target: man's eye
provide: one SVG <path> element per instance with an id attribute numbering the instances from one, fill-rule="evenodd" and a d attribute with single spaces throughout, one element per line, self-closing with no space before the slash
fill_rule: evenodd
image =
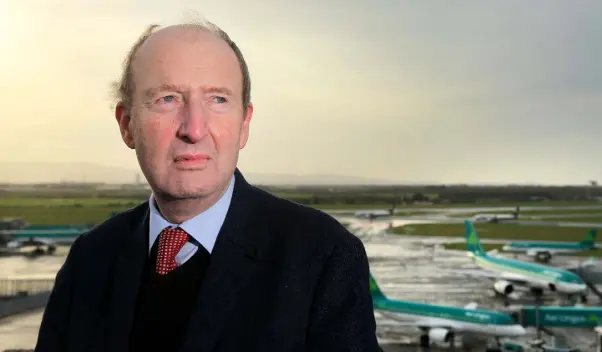
<path id="1" fill-rule="evenodd" d="M 163 103 L 169 103 L 175 101 L 175 96 L 171 95 L 167 96 L 165 96 L 160 98 L 160 102 Z"/>
<path id="2" fill-rule="evenodd" d="M 217 103 L 221 104 L 226 102 L 226 99 L 224 97 L 216 96 L 215 98 L 214 96 L 214 101 Z"/>

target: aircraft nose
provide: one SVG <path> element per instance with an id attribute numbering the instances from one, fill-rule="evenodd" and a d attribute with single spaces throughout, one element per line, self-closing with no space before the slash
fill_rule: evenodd
<path id="1" fill-rule="evenodd" d="M 526 330 L 523 326 L 519 325 L 514 325 L 511 329 L 511 331 L 512 335 L 517 336 L 521 336 L 526 334 Z"/>

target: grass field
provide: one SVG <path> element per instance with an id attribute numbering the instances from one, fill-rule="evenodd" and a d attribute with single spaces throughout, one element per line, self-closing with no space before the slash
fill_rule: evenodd
<path id="1" fill-rule="evenodd" d="M 577 214 L 601 214 L 602 217 L 602 204 L 599 209 L 587 209 L 581 210 L 577 209 L 559 210 L 541 210 L 527 211 L 527 210 L 519 212 L 519 218 L 526 219 L 543 215 L 554 215 Z M 470 212 L 471 213 L 454 214 L 450 214 L 450 217 L 471 217 L 480 213 Z M 508 211 L 496 211 L 495 214 L 506 214 L 510 215 L 514 212 Z"/>
<path id="2" fill-rule="evenodd" d="M 599 249 L 591 251 L 583 252 L 570 253 L 571 256 L 576 256 L 589 257 L 593 256 L 596 257 L 602 257 L 602 249 Z M 463 251 L 466 250 L 466 245 L 463 243 L 447 243 L 442 246 L 448 250 L 459 250 Z M 507 253 L 502 251 L 503 244 L 482 244 L 483 249 L 486 251 L 497 249 L 502 253 Z"/>
<path id="3" fill-rule="evenodd" d="M 579 217 L 575 218 L 567 217 L 559 217 L 541 219 L 544 221 L 561 222 L 571 222 L 592 223 L 602 223 L 602 214 L 599 215 L 601 216 L 589 217 Z"/>
<path id="4" fill-rule="evenodd" d="M 108 205 L 89 205 L 84 207 L 68 206 L 34 206 L 0 207 L 0 218 L 20 218 L 33 225 L 57 225 L 80 224 L 95 224 L 100 222 L 107 218 L 112 211 L 122 211 L 132 207 L 124 205 L 106 206 Z"/>
<path id="5" fill-rule="evenodd" d="M 43 207 L 66 206 L 114 206 L 139 204 L 144 199 L 129 199 L 95 198 L 6 198 L 4 199 L 0 199 L 0 207 Z"/>
<path id="6" fill-rule="evenodd" d="M 324 210 L 348 210 L 351 215 L 355 210 L 369 209 L 371 210 L 378 209 L 390 209 L 392 204 L 314 204 L 312 205 L 308 205 L 314 208 Z"/>
<path id="7" fill-rule="evenodd" d="M 598 203 L 590 204 L 595 205 L 601 207 L 598 209 L 582 209 L 554 210 L 531 210 L 521 211 L 519 215 L 532 216 L 560 214 L 579 214 L 602 213 L 602 204 Z"/>
<path id="8" fill-rule="evenodd" d="M 529 226 L 524 226 L 509 224 L 474 224 L 475 228 L 480 238 L 526 240 L 576 241 L 582 239 L 586 234 L 588 229 L 584 228 L 568 227 Z M 413 224 L 400 227 L 393 228 L 393 233 L 409 235 L 462 237 L 465 236 L 463 224 Z"/>
<path id="9" fill-rule="evenodd" d="M 0 199 L 0 218 L 11 217 L 21 218 L 33 225 L 95 224 L 102 221 L 112 212 L 125 210 L 143 202 L 146 199 L 132 198 L 53 198 L 30 197 L 10 197 Z M 397 212 L 397 216 L 412 215 L 422 215 L 428 213 L 411 210 L 419 208 L 443 209 L 453 207 L 500 206 L 516 206 L 516 203 L 471 203 L 473 204 L 433 205 L 416 204 L 397 208 L 407 210 L 407 212 Z M 349 210 L 348 214 L 352 215 L 355 210 L 364 209 L 389 209 L 391 204 L 381 203 L 383 204 L 319 204 L 310 206 L 324 210 Z M 578 205 L 602 205 L 598 203 L 588 202 L 545 202 L 541 203 L 520 204 L 527 205 L 563 206 Z M 287 197 L 299 196 L 295 193 L 279 194 L 277 195 Z"/>

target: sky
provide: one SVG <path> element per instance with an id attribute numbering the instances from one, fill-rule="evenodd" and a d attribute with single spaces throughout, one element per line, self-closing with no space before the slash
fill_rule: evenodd
<path id="1" fill-rule="evenodd" d="M 602 39 L 602 2 L 596 0 L 565 1 L 561 0 L 436 1 L 350 0 L 311 1 L 307 0 L 222 0 L 143 0 L 0 0 L 0 90 L 3 106 L 0 118 L 0 161 L 86 162 L 138 169 L 135 153 L 123 144 L 113 113 L 110 86 L 117 79 L 128 49 L 149 23 L 166 25 L 203 17 L 221 26 L 240 47 L 250 68 L 254 109 L 249 142 L 238 163 L 243 173 L 335 174 L 395 180 L 400 182 L 580 184 L 602 179 Z"/>

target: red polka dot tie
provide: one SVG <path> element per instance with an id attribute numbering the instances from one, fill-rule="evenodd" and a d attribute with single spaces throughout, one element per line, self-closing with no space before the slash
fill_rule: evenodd
<path id="1" fill-rule="evenodd" d="M 188 234 L 180 228 L 171 228 L 167 227 L 159 234 L 159 241 L 156 265 L 156 272 L 160 275 L 164 275 L 175 269 L 177 266 L 175 258 L 178 253 L 188 240 Z"/>

